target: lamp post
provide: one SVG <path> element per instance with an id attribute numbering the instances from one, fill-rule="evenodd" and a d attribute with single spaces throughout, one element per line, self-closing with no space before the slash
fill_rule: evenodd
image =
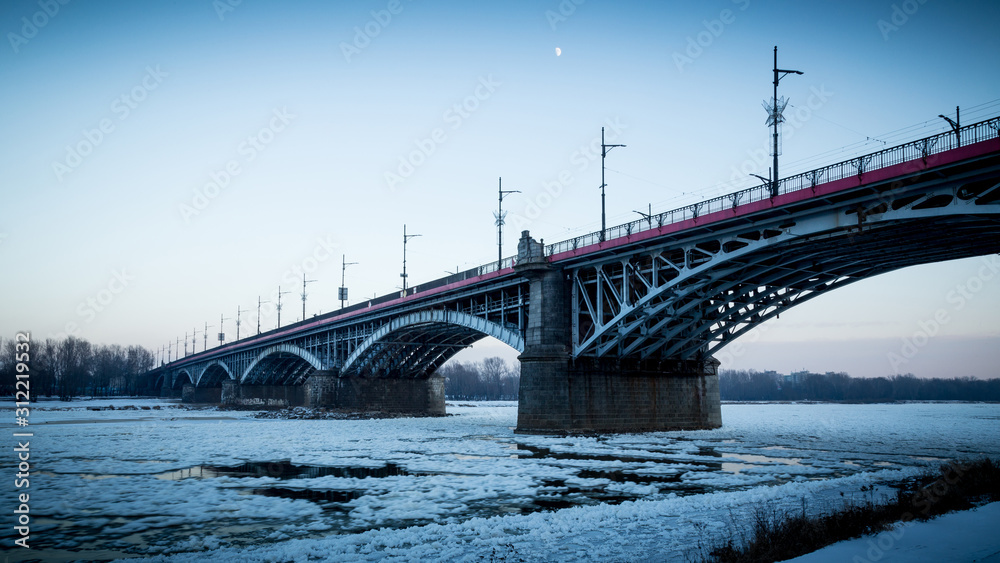
<path id="1" fill-rule="evenodd" d="M 357 262 L 346 263 L 346 253 L 342 257 L 342 280 L 340 288 L 339 286 L 338 296 L 341 303 L 341 309 L 345 308 L 345 302 L 348 298 L 348 292 L 345 281 L 346 277 L 346 267 L 350 265 L 357 265 Z"/>
<path id="2" fill-rule="evenodd" d="M 605 176 L 605 161 L 607 153 L 613 148 L 618 147 L 624 147 L 627 145 L 619 144 L 612 144 L 610 145 L 605 143 L 605 128 L 602 126 L 602 166 L 601 201 L 601 224 L 600 241 L 604 242 L 606 235 L 606 219 L 605 196 L 605 189 L 606 185 Z"/>
<path id="3" fill-rule="evenodd" d="M 502 228 L 505 223 L 505 214 L 502 210 L 502 202 L 505 196 L 514 193 L 522 193 L 517 190 L 510 190 L 506 191 L 502 190 L 502 178 L 498 178 L 498 211 L 495 215 L 498 232 L 498 263 L 497 270 L 499 271 L 502 267 L 503 256 L 502 253 Z"/>
<path id="4" fill-rule="evenodd" d="M 261 331 L 260 328 L 260 314 L 261 304 L 264 303 L 271 303 L 268 301 L 261 301 L 260 296 L 258 296 L 257 320 L 257 334 L 259 335 Z"/>
<path id="5" fill-rule="evenodd" d="M 648 213 L 634 210 L 634 212 L 641 215 L 644 219 L 646 219 L 649 226 L 651 228 L 652 221 L 651 204 L 648 204 Z"/>
<path id="6" fill-rule="evenodd" d="M 224 326 L 224 321 L 232 319 L 224 318 L 224 314 L 220 314 L 220 330 L 218 334 L 219 346 L 223 345 L 225 339 Z"/>
<path id="7" fill-rule="evenodd" d="M 312 283 L 318 280 L 307 280 L 305 272 L 303 275 L 303 288 L 301 296 L 302 300 L 302 320 L 304 321 L 306 318 L 306 297 L 307 299 L 306 287 L 307 283 Z"/>
<path id="8" fill-rule="evenodd" d="M 212 325 L 209 325 L 207 321 L 206 320 L 204 331 L 204 350 L 207 350 L 207 345 L 208 329 L 212 327 Z"/>
<path id="9" fill-rule="evenodd" d="M 403 280 L 403 286 L 402 286 L 404 297 L 407 289 L 406 256 L 406 246 L 409 239 L 411 238 L 423 236 L 419 234 L 407 235 L 406 232 L 406 226 L 404 223 L 403 244 L 403 270 L 400 276 Z"/>
<path id="10" fill-rule="evenodd" d="M 956 118 L 954 121 L 945 115 L 939 114 L 939 117 L 945 120 L 949 123 L 952 128 L 954 132 L 956 137 L 957 147 L 961 147 L 960 124 L 960 110 L 959 106 L 956 106 Z"/>
<path id="11" fill-rule="evenodd" d="M 291 292 L 289 291 L 282 292 L 279 284 L 278 288 L 277 303 L 276 307 L 277 311 L 277 328 L 280 328 L 280 319 L 282 306 L 281 301 L 281 296 Z"/>

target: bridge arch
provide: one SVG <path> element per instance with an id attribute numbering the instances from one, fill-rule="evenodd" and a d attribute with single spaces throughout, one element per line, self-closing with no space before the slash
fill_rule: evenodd
<path id="1" fill-rule="evenodd" d="M 236 379 L 232 371 L 224 361 L 218 359 L 210 362 L 202 369 L 197 378 L 195 383 L 197 387 L 218 387 L 224 379 Z"/>
<path id="2" fill-rule="evenodd" d="M 171 388 L 175 390 L 181 390 L 185 384 L 193 384 L 194 379 L 192 377 L 190 372 L 186 369 L 182 369 L 176 373 L 173 379 Z"/>
<path id="3" fill-rule="evenodd" d="M 524 342 L 519 330 L 479 317 L 457 311 L 435 309 L 411 313 L 394 318 L 377 329 L 363 341 L 346 359 L 341 369 L 342 373 L 356 373 L 361 375 L 412 378 L 427 377 L 460 350 L 487 336 L 491 336 L 519 351 L 524 351 Z"/>
<path id="4" fill-rule="evenodd" d="M 304 349 L 291 344 L 279 344 L 265 349 L 252 361 L 240 378 L 240 383 L 245 384 L 289 385 L 302 383 L 312 371 L 324 369 L 324 364 L 318 357 Z"/>

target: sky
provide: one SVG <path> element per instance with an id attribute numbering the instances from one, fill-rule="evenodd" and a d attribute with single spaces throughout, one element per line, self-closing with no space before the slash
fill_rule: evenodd
<path id="1" fill-rule="evenodd" d="M 344 274 L 352 302 L 395 291 L 401 281 L 404 224 L 408 232 L 407 271 L 411 285 L 495 260 L 497 186 L 521 192 L 506 196 L 503 255 L 514 255 L 519 232 L 553 243 L 600 228 L 600 135 L 618 145 L 606 158 L 608 225 L 636 220 L 636 210 L 667 210 L 754 185 L 770 166 L 764 99 L 770 99 L 774 45 L 780 68 L 803 71 L 782 79 L 779 94 L 791 99 L 782 136 L 781 177 L 948 130 L 944 119 L 960 105 L 963 124 L 1000 115 L 1000 4 L 991 1 L 791 2 L 732 0 L 702 2 L 520 1 L 500 2 L 180 0 L 171 2 L 9 1 L 2 6 L 0 58 L 0 210 L 0 337 L 29 329 L 35 338 L 78 336 L 96 343 L 162 347 L 186 336 L 202 350 L 206 323 L 211 347 L 220 326 L 231 341 L 239 315 L 241 337 L 256 331 L 259 299 L 261 329 L 274 328 L 280 285 L 283 324 L 302 318 L 302 273 L 308 279 L 306 316 L 338 309 L 337 290 Z M 859 282 L 789 310 L 720 352 L 723 368 L 834 371 L 869 377 L 911 372 L 922 377 L 1000 377 L 1000 282 L 981 257 L 910 268 Z M 456 357 L 461 362 L 517 352 L 486 340 Z"/>

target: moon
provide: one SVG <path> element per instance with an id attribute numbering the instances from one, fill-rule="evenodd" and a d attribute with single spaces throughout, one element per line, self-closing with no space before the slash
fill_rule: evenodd
<path id="1" fill-rule="evenodd" d="M 556 56 L 560 56 L 562 51 L 561 48 L 557 47 L 556 46 L 555 51 Z"/>

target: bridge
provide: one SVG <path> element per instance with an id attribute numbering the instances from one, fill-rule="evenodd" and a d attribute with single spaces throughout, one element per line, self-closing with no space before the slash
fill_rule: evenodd
<path id="1" fill-rule="evenodd" d="M 1000 252 L 1000 118 L 994 118 L 751 188 L 546 246 L 523 231 L 515 256 L 179 359 L 152 370 L 148 375 L 163 395 L 181 395 L 190 402 L 330 406 L 444 414 L 443 379 L 434 372 L 458 351 L 489 335 L 520 352 L 518 432 L 617 431 L 711 428 L 722 425 L 715 352 L 785 309 L 860 280 L 909 266 Z"/>

